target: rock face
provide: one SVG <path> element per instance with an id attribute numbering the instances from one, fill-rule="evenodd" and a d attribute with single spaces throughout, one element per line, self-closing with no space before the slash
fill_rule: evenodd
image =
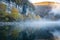
<path id="1" fill-rule="evenodd" d="M 51 7 L 47 5 L 43 5 L 41 6 L 36 6 L 36 8 L 35 13 L 41 16 L 42 17 L 43 17 L 48 14 L 51 9 Z"/>

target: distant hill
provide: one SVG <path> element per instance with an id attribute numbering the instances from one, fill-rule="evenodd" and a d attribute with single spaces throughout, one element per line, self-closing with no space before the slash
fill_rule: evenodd
<path id="1" fill-rule="evenodd" d="M 38 2 L 38 3 L 34 3 L 35 6 L 35 14 L 40 15 L 42 18 L 49 18 L 49 19 L 52 18 L 53 19 L 53 15 L 55 12 L 52 13 L 49 13 L 52 10 L 53 7 L 58 12 L 59 9 L 60 8 L 60 3 L 57 3 L 57 2 Z M 58 8 L 59 7 L 59 8 Z M 58 8 L 58 9 L 57 8 Z M 58 14 L 58 13 L 57 13 Z M 60 18 L 60 17 L 59 18 Z"/>

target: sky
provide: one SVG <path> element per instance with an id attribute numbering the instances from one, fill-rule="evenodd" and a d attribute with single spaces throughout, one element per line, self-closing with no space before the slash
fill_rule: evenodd
<path id="1" fill-rule="evenodd" d="M 58 2 L 60 3 L 60 0 L 28 0 L 32 3 L 40 2 L 44 1 L 47 1 Z"/>

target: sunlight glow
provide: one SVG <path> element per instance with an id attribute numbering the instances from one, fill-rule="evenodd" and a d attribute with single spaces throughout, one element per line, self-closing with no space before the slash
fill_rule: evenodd
<path id="1" fill-rule="evenodd" d="M 60 0 L 28 0 L 32 3 L 41 2 L 46 1 L 55 2 L 59 2 L 60 4 Z"/>

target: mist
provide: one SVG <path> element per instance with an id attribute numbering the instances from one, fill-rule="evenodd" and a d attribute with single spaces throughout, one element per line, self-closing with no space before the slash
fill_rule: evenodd
<path id="1" fill-rule="evenodd" d="M 60 5 L 59 7 L 60 4 L 54 4 L 54 5 L 51 10 L 50 13 L 54 13 L 54 15 L 55 15 L 59 14 L 60 16 Z"/>
<path id="2" fill-rule="evenodd" d="M 51 8 L 49 6 L 48 7 L 47 6 L 41 6 L 41 7 L 39 6 L 41 9 L 37 8 L 37 11 L 36 11 L 38 14 L 37 15 L 39 15 L 40 16 L 40 11 L 42 16 L 43 16 L 39 19 L 38 20 L 26 20 L 26 21 L 19 21 L 19 22 L 0 22 L 0 26 L 5 26 L 5 25 L 14 25 L 14 30 L 17 29 L 18 31 L 23 31 L 23 33 L 21 35 L 23 35 L 24 32 L 26 33 L 26 36 L 25 37 L 28 35 L 28 37 L 30 37 L 31 40 L 31 37 L 33 37 L 33 39 L 32 40 L 34 39 L 34 40 L 37 40 L 38 38 L 43 38 L 44 40 L 45 36 L 47 36 L 47 38 L 53 37 L 52 36 L 51 37 L 49 33 L 51 33 L 54 37 L 57 37 L 59 39 L 60 38 L 60 6 L 58 4 L 56 5 L 55 9 L 54 6 Z M 13 6 L 15 6 L 15 4 L 13 3 L 14 5 L 12 5 L 12 3 L 11 3 L 11 7 L 10 8 Z M 42 14 L 42 13 L 47 13 L 48 15 Z M 7 3 L 6 4 L 9 6 L 9 4 Z M 53 17 L 56 18 L 53 20 Z M 50 14 L 53 14 L 53 15 L 50 15 Z M 24 39 L 24 36 L 23 36 L 23 39 Z M 20 10 L 19 8 L 18 10 Z M 43 10 L 41 11 L 41 10 Z M 45 11 L 43 12 L 43 11 Z M 46 16 L 48 16 L 46 17 Z M 33 35 L 35 35 L 33 36 Z M 40 35 L 38 36 L 38 35 Z M 21 37 L 22 38 L 22 36 Z M 5 3 L 4 4 L 5 4 Z M 50 8 L 50 9 L 49 8 Z M 38 10 L 39 9 L 39 10 Z M 39 12 L 39 13 L 38 12 Z M 34 14 L 34 13 L 33 13 Z M 35 14 L 36 15 L 36 14 Z M 48 35 L 47 34 L 48 34 Z M 20 36 L 19 36 L 20 37 Z M 43 36 L 43 37 L 42 37 Z"/>

